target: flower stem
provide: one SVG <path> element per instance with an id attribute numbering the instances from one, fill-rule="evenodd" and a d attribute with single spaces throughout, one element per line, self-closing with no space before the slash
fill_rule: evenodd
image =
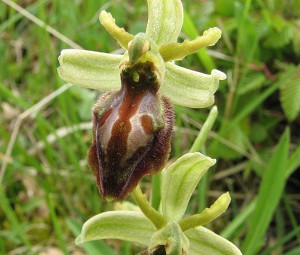
<path id="1" fill-rule="evenodd" d="M 210 208 L 205 209 L 200 213 L 179 221 L 179 225 L 183 231 L 199 226 L 206 224 L 212 221 L 225 212 L 228 207 L 231 200 L 229 193 L 227 192 L 220 196 Z"/>
<path id="2" fill-rule="evenodd" d="M 157 229 L 159 229 L 166 225 L 167 222 L 166 221 L 165 217 L 162 215 L 152 207 L 150 205 L 147 200 L 145 196 L 142 192 L 140 186 L 138 185 L 134 191 L 133 190 L 132 195 L 135 201 L 140 208 L 144 215 L 154 224 Z"/>

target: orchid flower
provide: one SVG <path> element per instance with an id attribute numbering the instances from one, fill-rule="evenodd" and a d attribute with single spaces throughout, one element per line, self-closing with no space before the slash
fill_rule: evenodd
<path id="1" fill-rule="evenodd" d="M 225 74 L 217 70 L 212 70 L 211 76 L 177 66 L 173 60 L 179 60 L 203 47 L 214 45 L 221 36 L 221 30 L 215 27 L 207 30 L 199 37 L 194 40 L 176 43 L 183 23 L 183 10 L 181 0 L 148 0 L 149 11 L 148 22 L 146 33 L 140 33 L 134 36 L 117 26 L 111 14 L 102 11 L 99 18 L 101 23 L 116 40 L 125 51 L 124 55 L 108 54 L 82 50 L 63 50 L 59 58 L 60 66 L 58 70 L 60 77 L 66 81 L 79 86 L 100 90 L 110 90 L 98 100 L 93 109 L 93 121 L 94 131 L 93 144 L 89 151 L 88 162 L 93 173 L 96 177 L 99 191 L 106 200 L 120 200 L 124 198 L 133 190 L 144 175 L 157 173 L 164 167 L 169 155 L 172 130 L 174 119 L 172 103 L 194 108 L 208 107 L 214 103 L 214 94 L 218 87 L 219 81 L 226 78 Z"/>
<path id="2" fill-rule="evenodd" d="M 162 172 L 161 197 L 161 204 L 159 212 L 151 207 L 138 184 L 143 175 L 159 173 L 164 167 L 169 155 L 172 130 L 174 123 L 174 114 L 172 103 L 192 108 L 210 107 L 214 101 L 214 94 L 218 87 L 219 81 L 225 79 L 227 75 L 215 69 L 209 75 L 187 69 L 176 65 L 174 61 L 179 60 L 203 47 L 215 45 L 221 35 L 221 30 L 215 27 L 207 30 L 193 41 L 176 42 L 183 24 L 183 8 L 180 0 L 148 0 L 148 22 L 146 32 L 132 35 L 116 25 L 112 15 L 102 10 L 99 18 L 101 23 L 126 52 L 122 55 L 102 53 L 83 50 L 63 50 L 59 58 L 60 65 L 58 72 L 61 78 L 75 85 L 107 92 L 102 95 L 92 109 L 93 127 L 93 142 L 88 154 L 88 162 L 93 173 L 96 177 L 99 191 L 105 200 L 122 200 L 131 192 L 136 204 L 140 207 L 135 210 L 125 210 L 100 213 L 84 223 L 81 233 L 76 240 L 77 245 L 91 240 L 112 238 L 130 241 L 149 247 L 141 254 L 156 255 L 162 254 L 171 255 L 242 255 L 235 245 L 202 226 L 210 222 L 225 212 L 230 202 L 229 193 L 225 193 L 210 207 L 195 215 L 184 217 L 187 206 L 193 192 L 202 176 L 216 161 L 198 152 L 191 152 L 181 157 Z M 205 131 L 199 135 L 196 141 L 204 141 L 218 113 L 214 106 L 205 124 Z"/>

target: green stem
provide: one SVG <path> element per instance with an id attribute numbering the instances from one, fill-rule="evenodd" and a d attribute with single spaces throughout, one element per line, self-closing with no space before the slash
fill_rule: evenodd
<path id="1" fill-rule="evenodd" d="M 231 199 L 229 193 L 227 192 L 220 196 L 210 208 L 207 208 L 200 213 L 187 218 L 182 220 L 178 223 L 182 230 L 182 231 L 209 223 L 225 212 L 229 205 Z"/>
<path id="2" fill-rule="evenodd" d="M 138 185 L 134 191 L 133 190 L 132 195 L 135 201 L 140 208 L 144 215 L 154 224 L 157 229 L 160 229 L 167 224 L 165 217 L 158 212 L 152 207 L 150 205 L 147 200 L 145 196 L 142 192 L 140 186 Z"/>
<path id="3" fill-rule="evenodd" d="M 208 136 L 208 134 L 212 127 L 215 121 L 218 114 L 218 111 L 216 106 L 214 106 L 211 110 L 206 121 L 205 122 L 200 131 L 189 152 L 196 152 L 200 150 L 200 149 L 204 144 Z"/>

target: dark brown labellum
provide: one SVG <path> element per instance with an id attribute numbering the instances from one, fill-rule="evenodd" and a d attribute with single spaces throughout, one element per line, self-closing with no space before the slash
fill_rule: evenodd
<path id="1" fill-rule="evenodd" d="M 154 70 L 154 65 L 150 62 L 136 64 L 135 66 L 123 69 L 121 73 L 121 78 L 122 86 L 119 92 L 109 92 L 101 96 L 95 105 L 92 112 L 93 124 L 93 142 L 88 154 L 88 162 L 93 173 L 96 177 L 99 191 L 104 198 L 108 200 L 113 199 L 120 200 L 126 197 L 127 194 L 133 190 L 144 175 L 157 173 L 163 168 L 169 156 L 171 135 L 174 122 L 174 114 L 172 106 L 168 99 L 162 96 L 158 92 L 159 87 Z"/>

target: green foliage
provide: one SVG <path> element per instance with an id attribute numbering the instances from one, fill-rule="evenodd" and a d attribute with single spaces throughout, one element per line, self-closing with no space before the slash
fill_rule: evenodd
<path id="1" fill-rule="evenodd" d="M 228 213 L 208 227 L 248 251 L 246 237 L 250 234 L 253 247 L 260 247 L 255 254 L 262 255 L 278 254 L 293 255 L 299 254 L 300 235 L 299 224 L 299 173 L 300 159 L 299 86 L 300 25 L 299 14 L 300 2 L 279 0 L 261 1 L 192 1 L 182 0 L 186 13 L 180 41 L 191 38 L 212 26 L 221 27 L 223 35 L 219 43 L 208 50 L 198 52 L 178 64 L 199 71 L 210 71 L 214 66 L 228 74 L 228 79 L 221 82 L 216 98 L 219 114 L 210 137 L 200 151 L 208 156 L 216 158 L 217 162 L 210 174 L 204 176 L 187 209 L 187 214 L 193 214 L 214 201 L 216 196 L 227 190 L 231 191 L 232 202 Z M 74 239 L 79 231 L 69 221 L 70 217 L 80 225 L 92 216 L 113 208 L 100 199 L 93 177 L 86 164 L 86 152 L 91 143 L 91 132 L 88 126 L 81 125 L 90 120 L 90 109 L 99 95 L 96 91 L 70 88 L 22 120 L 19 132 L 11 153 L 0 190 L 0 254 L 16 253 L 25 254 L 39 254 L 46 251 L 46 247 L 57 248 L 61 251 L 67 248 L 67 254 L 78 252 L 93 254 L 110 249 L 108 243 L 112 245 L 115 253 L 124 255 L 126 245 L 113 241 L 100 243 L 96 241 L 91 249 L 75 246 Z M 1 1 L 0 6 L 0 105 L 0 165 L 2 165 L 17 117 L 63 85 L 56 72 L 60 51 L 70 47 L 58 37 L 53 35 Z M 78 1 L 39 0 L 35 1 L 20 0 L 15 2 L 85 49 L 109 52 L 116 50 L 118 46 L 98 23 L 98 11 L 102 8 L 112 12 L 118 24 L 135 34 L 146 29 L 147 18 L 145 1 L 96 0 Z M 178 157 L 189 150 L 208 114 L 208 110 L 194 110 L 175 106 L 177 116 L 171 159 Z M 289 125 L 291 137 L 288 148 L 291 154 L 286 165 L 285 180 L 286 186 L 282 189 L 282 183 L 275 189 L 271 207 L 264 207 L 264 213 L 260 216 L 259 197 L 266 193 L 262 187 L 271 184 L 263 173 L 269 173 L 272 181 L 279 182 L 272 175 L 281 175 L 282 171 L 270 173 L 268 166 L 276 145 L 283 131 Z M 255 228 L 254 217 L 264 223 L 264 236 L 257 240 L 249 226 Z M 133 246 L 128 254 L 136 254 L 144 248 Z M 153 199 L 156 209 L 161 198 L 158 191 Z M 143 178 L 143 187 L 150 189 L 149 178 Z M 275 203 L 280 205 L 273 215 Z M 115 204 L 114 207 L 122 208 L 124 204 Z"/>
<path id="2" fill-rule="evenodd" d="M 289 121 L 292 121 L 296 119 L 299 113 L 300 109 L 300 77 L 299 73 L 295 73 L 294 75 L 290 77 L 288 81 L 282 85 L 282 86 L 280 90 L 280 101 L 285 114 Z M 292 69 L 298 70 L 299 66 L 295 67 L 292 67 Z"/>
<path id="3" fill-rule="evenodd" d="M 271 221 L 273 215 L 278 205 L 281 196 L 285 186 L 285 174 L 287 165 L 289 145 L 289 130 L 286 130 L 281 139 L 277 147 L 270 160 L 270 161 L 263 174 L 261 183 L 260 188 L 258 192 L 256 206 L 255 210 L 249 220 L 250 225 L 248 233 L 242 248 L 244 255 L 252 255 L 256 254 L 260 247 L 262 246 L 263 238 L 268 227 Z"/>

